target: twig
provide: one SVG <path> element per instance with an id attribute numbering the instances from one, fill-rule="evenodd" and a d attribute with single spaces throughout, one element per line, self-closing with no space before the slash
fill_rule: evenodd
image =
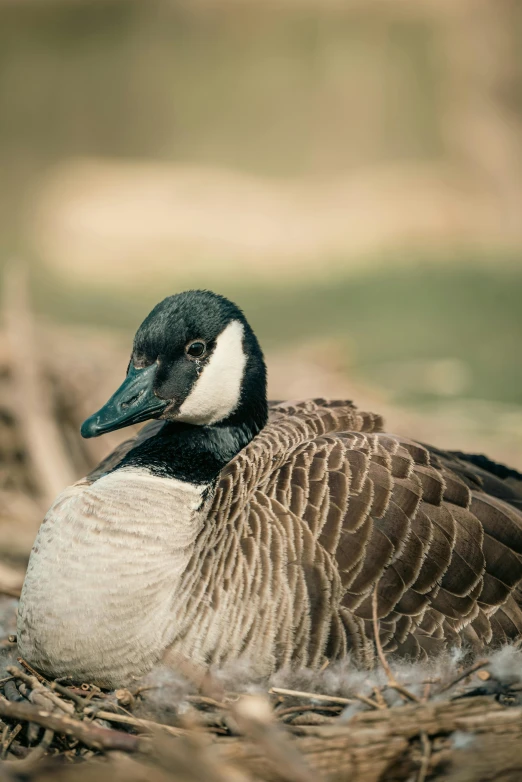
<path id="1" fill-rule="evenodd" d="M 22 728 L 22 724 L 17 724 L 10 732 L 6 729 L 4 729 L 2 737 L 2 751 L 1 755 L 3 760 L 6 757 L 9 747 L 18 734 Z"/>
<path id="2" fill-rule="evenodd" d="M 29 673 L 37 678 L 39 682 L 44 683 L 48 683 L 48 680 L 34 669 L 34 668 L 21 657 L 18 656 L 17 659 L 18 663 L 24 667 Z"/>
<path id="3" fill-rule="evenodd" d="M 375 698 L 375 700 L 378 704 L 380 708 L 387 708 L 387 704 L 382 694 L 381 690 L 378 686 L 374 686 L 376 687 L 373 687 L 373 694 Z"/>
<path id="4" fill-rule="evenodd" d="M 387 684 L 389 688 L 394 689 L 402 695 L 405 699 L 415 703 L 420 703 L 421 699 L 402 685 L 396 682 Z"/>
<path id="5" fill-rule="evenodd" d="M 377 582 L 372 594 L 372 618 L 373 628 L 376 650 L 381 664 L 385 672 L 390 686 L 395 686 L 397 683 L 395 678 L 387 661 L 380 639 L 380 627 L 377 615 L 377 594 L 378 584 Z"/>
<path id="6" fill-rule="evenodd" d="M 308 692 L 272 687 L 268 692 L 279 695 L 296 697 L 307 698 L 318 701 L 322 701 L 347 705 L 352 704 L 356 701 L 353 699 L 336 696 L 332 696 L 310 692 Z M 358 700 L 361 696 L 357 696 Z"/>
<path id="7" fill-rule="evenodd" d="M 450 689 L 462 680 L 466 678 L 473 673 L 483 667 L 490 663 L 490 659 L 482 659 L 477 661 L 459 674 L 457 677 L 453 678 L 450 682 L 439 689 L 438 694 L 448 691 Z"/>
<path id="8" fill-rule="evenodd" d="M 131 694 L 135 697 L 139 696 L 140 695 L 145 692 L 147 692 L 153 690 L 161 689 L 161 685 L 149 685 L 145 686 L 141 686 L 131 691 Z"/>
<path id="9" fill-rule="evenodd" d="M 30 771 L 44 756 L 52 743 L 54 736 L 54 731 L 50 729 L 46 729 L 42 738 L 38 745 L 32 748 L 24 758 L 20 760 L 6 760 L 5 764 L 10 767 L 18 773 Z"/>
<path id="10" fill-rule="evenodd" d="M 248 695 L 238 701 L 232 709 L 232 713 L 240 729 L 247 737 L 258 745 L 267 759 L 277 768 L 279 776 L 289 782 L 317 782 L 318 778 L 317 773 L 311 769 L 305 757 L 299 752 L 283 730 L 281 724 L 274 722 L 269 703 L 262 697 Z"/>
<path id="11" fill-rule="evenodd" d="M 302 704 L 284 708 L 275 711 L 275 715 L 278 720 L 285 716 L 307 711 L 316 712 L 332 712 L 338 715 L 342 708 L 341 704 L 329 706 L 325 705 Z"/>
<path id="12" fill-rule="evenodd" d="M 105 711 L 94 711 L 89 715 L 97 719 L 101 719 L 116 723 L 131 725 L 134 727 L 152 731 L 159 729 L 163 730 L 175 736 L 187 735 L 187 730 L 167 725 L 150 720 L 141 719 L 128 715 L 114 714 L 116 713 Z"/>
<path id="13" fill-rule="evenodd" d="M 0 739 L 1 745 L 0 754 L 0 758 L 4 758 L 7 752 L 6 745 L 10 730 L 9 725 L 5 724 L 2 730 L 2 734 Z"/>
<path id="14" fill-rule="evenodd" d="M 50 505 L 58 493 L 66 486 L 73 483 L 75 478 L 64 450 L 59 431 L 51 411 L 49 397 L 41 381 L 36 353 L 33 347 L 35 343 L 35 329 L 33 324 L 29 302 L 27 271 L 22 265 L 13 263 L 6 270 L 4 278 L 3 305 L 7 336 L 11 351 L 12 372 L 16 390 L 15 397 L 17 401 L 17 417 L 24 436 L 24 441 L 39 485 L 46 504 Z"/>
<path id="15" fill-rule="evenodd" d="M 200 705 L 204 705 L 226 710 L 230 708 L 228 704 L 224 702 L 215 700 L 215 699 L 206 696 L 196 695 L 186 695 L 184 699 L 195 706 Z"/>
<path id="16" fill-rule="evenodd" d="M 421 742 L 423 751 L 419 773 L 417 778 L 417 782 L 425 782 L 428 772 L 431 755 L 431 743 L 426 732 L 422 731 L 420 735 Z"/>
<path id="17" fill-rule="evenodd" d="M 37 724 L 61 734 L 74 737 L 89 747 L 101 750 L 110 750 L 128 752 L 139 752 L 143 747 L 143 740 L 139 737 L 130 734 L 101 727 L 78 720 L 68 716 L 55 714 L 45 709 L 36 707 L 28 703 L 11 703 L 0 696 L 0 716 L 8 718 Z"/>
<path id="18" fill-rule="evenodd" d="M 371 698 L 360 693 L 356 693 L 354 698 L 374 709 L 378 709 L 387 708 L 387 705 L 381 706 L 377 701 Z"/>
<path id="19" fill-rule="evenodd" d="M 86 699 L 72 691 L 71 689 L 67 687 L 62 685 L 56 681 L 50 683 L 51 688 L 59 693 L 64 697 L 69 699 L 75 703 L 75 704 L 83 709 L 88 702 Z"/>
<path id="20" fill-rule="evenodd" d="M 396 690 L 408 700 L 415 702 L 420 702 L 419 698 L 409 691 L 402 685 L 398 683 L 387 661 L 380 639 L 380 630 L 379 621 L 377 615 L 377 596 L 378 582 L 372 592 L 372 618 L 373 628 L 376 650 L 381 664 L 386 674 L 388 681 L 388 686 Z"/>
<path id="21" fill-rule="evenodd" d="M 6 670 L 17 679 L 21 681 L 32 690 L 35 696 L 39 695 L 41 700 L 39 705 L 43 706 L 44 708 L 48 705 L 44 701 L 51 703 L 55 706 L 68 713 L 74 710 L 74 706 L 70 703 L 65 702 L 55 693 L 51 691 L 33 675 L 26 674 L 14 666 L 8 666 Z"/>

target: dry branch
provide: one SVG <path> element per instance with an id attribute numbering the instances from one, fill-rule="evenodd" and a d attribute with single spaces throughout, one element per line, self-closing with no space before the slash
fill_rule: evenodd
<path id="1" fill-rule="evenodd" d="M 315 701 L 322 701 L 344 705 L 348 705 L 355 702 L 355 698 L 346 698 L 337 696 L 333 696 L 317 693 L 294 690 L 276 687 L 272 687 L 269 693 L 286 696 L 305 698 Z"/>
<path id="2" fill-rule="evenodd" d="M 3 308 L 8 341 L 11 348 L 12 370 L 16 389 L 17 415 L 37 478 L 47 505 L 50 505 L 58 493 L 66 486 L 74 482 L 75 477 L 71 469 L 70 462 L 65 453 L 49 402 L 49 395 L 42 384 L 37 353 L 34 349 L 36 331 L 32 319 L 28 296 L 28 283 L 26 271 L 21 264 L 13 264 L 7 268 L 4 277 L 4 297 Z"/>
<path id="3" fill-rule="evenodd" d="M 115 750 L 134 753 L 144 749 L 143 740 L 139 737 L 118 731 L 111 730 L 70 717 L 56 714 L 44 709 L 38 708 L 28 703 L 11 703 L 0 696 L 0 716 L 4 718 L 34 723 L 57 733 L 76 738 L 87 746 L 99 750 Z"/>
<path id="4" fill-rule="evenodd" d="M 518 759 L 522 768 L 522 709 L 504 709 L 492 699 L 481 697 L 424 704 L 415 704 L 358 714 L 349 721 L 330 725 L 288 727 L 295 735 L 296 748 L 303 754 L 311 768 L 329 781 L 346 779 L 352 782 L 381 782 L 388 779 L 387 773 L 398 764 L 402 762 L 401 771 L 389 776 L 394 780 L 414 779 L 425 769 L 425 775 L 431 779 L 447 779 L 445 775 L 430 777 L 440 760 L 432 748 L 427 759 L 427 744 L 437 737 L 446 736 L 448 740 L 444 756 L 447 771 L 449 766 L 459 766 L 459 750 L 451 747 L 450 736 L 457 730 L 483 736 L 493 731 L 512 735 L 513 753 L 518 743 Z M 217 757 L 224 762 L 238 764 L 267 782 L 280 782 L 281 777 L 277 768 L 252 742 L 233 739 L 224 744 L 218 741 L 213 747 Z M 419 742 L 420 753 L 418 761 L 407 755 L 413 741 Z M 483 757 L 484 768 L 490 768 L 496 760 L 493 756 Z"/>
<path id="5" fill-rule="evenodd" d="M 465 679 L 473 673 L 488 665 L 489 661 L 488 659 L 481 659 L 462 671 L 459 675 L 453 678 L 446 684 L 439 689 L 439 694 L 447 691 L 453 688 L 456 684 Z"/>
<path id="6" fill-rule="evenodd" d="M 96 711 L 94 709 L 93 714 L 96 718 L 105 720 L 111 722 L 132 726 L 140 732 L 153 732 L 161 730 L 174 736 L 180 736 L 187 735 L 187 730 L 173 726 L 167 725 L 150 720 L 136 718 L 130 715 L 118 714 L 104 710 Z"/>
<path id="7" fill-rule="evenodd" d="M 29 699 L 35 704 L 45 708 L 51 708 L 56 707 L 63 711 L 70 713 L 74 711 L 72 704 L 65 701 L 59 697 L 53 692 L 43 685 L 36 676 L 22 672 L 15 666 L 8 666 L 7 671 L 16 679 L 22 682 L 31 691 Z"/>

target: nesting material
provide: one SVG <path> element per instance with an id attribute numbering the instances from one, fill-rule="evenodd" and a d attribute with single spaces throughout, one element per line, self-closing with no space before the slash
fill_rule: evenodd
<path id="1" fill-rule="evenodd" d="M 488 779 L 500 767 L 514 781 L 522 760 L 522 651 L 515 646 L 506 646 L 480 659 L 470 660 L 461 649 L 424 664 L 386 660 L 388 672 L 381 665 L 371 672 L 357 670 L 349 660 L 317 671 L 281 671 L 267 682 L 249 678 L 246 667 L 234 672 L 233 666 L 210 672 L 204 681 L 196 681 L 162 665 L 127 689 L 105 692 L 87 682 L 81 684 L 44 679 L 17 656 L 14 634 L 16 600 L 0 598 L 1 653 L 0 712 L 0 747 L 7 781 L 28 773 L 31 780 L 80 780 L 149 782 L 282 782 L 327 782 L 349 778 L 353 782 L 448 780 L 458 781 Z"/>

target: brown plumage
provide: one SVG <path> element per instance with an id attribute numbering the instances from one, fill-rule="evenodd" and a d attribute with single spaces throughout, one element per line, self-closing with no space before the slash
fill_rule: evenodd
<path id="1" fill-rule="evenodd" d="M 522 596 L 517 587 L 522 577 L 522 476 L 509 469 L 504 478 L 496 477 L 464 454 L 455 455 L 383 431 L 383 421 L 379 415 L 359 411 L 349 402 L 318 399 L 295 403 L 278 403 L 271 406 L 269 424 L 221 472 L 205 527 L 196 545 L 187 573 L 192 583 L 199 579 L 187 611 L 204 613 L 200 595 L 208 593 L 216 604 L 230 591 L 236 601 L 247 601 L 250 589 L 263 590 L 267 598 L 264 613 L 250 618 L 252 625 L 241 641 L 241 653 L 259 651 L 260 636 L 275 640 L 275 666 L 288 664 L 318 667 L 327 659 L 338 659 L 349 653 L 358 664 L 369 667 L 374 661 L 372 594 L 376 587 L 380 636 L 385 651 L 418 660 L 463 642 L 474 648 L 511 641 L 522 634 Z M 93 479 L 114 467 L 137 442 L 128 440 L 89 478 Z M 140 441 L 156 434 L 163 424 L 155 421 L 139 434 Z M 216 648 L 209 661 L 224 662 L 228 657 L 228 647 Z M 506 470 L 484 459 L 491 469 Z M 281 597 L 291 591 L 290 601 Z"/>

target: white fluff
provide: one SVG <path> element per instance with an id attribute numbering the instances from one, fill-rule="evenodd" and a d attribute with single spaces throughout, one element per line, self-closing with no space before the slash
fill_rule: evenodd
<path id="1" fill-rule="evenodd" d="M 474 735 L 460 730 L 458 731 L 454 731 L 451 735 L 451 741 L 454 749 L 456 750 L 469 749 L 472 745 L 476 743 L 477 737 Z"/>
<path id="2" fill-rule="evenodd" d="M 494 678 L 502 682 L 507 685 L 512 685 L 522 681 L 522 650 L 517 645 L 506 645 L 490 656 L 491 663 L 488 668 Z"/>
<path id="3" fill-rule="evenodd" d="M 199 425 L 211 425 L 228 417 L 238 407 L 246 361 L 246 356 L 243 349 L 243 324 L 239 321 L 235 320 L 230 322 L 217 339 L 214 351 L 189 395 L 181 405 L 177 419 L 184 422 Z"/>
<path id="4" fill-rule="evenodd" d="M 387 685 L 386 673 L 379 667 L 372 671 L 358 669 L 348 655 L 344 660 L 332 663 L 320 672 L 306 668 L 294 670 L 281 669 L 267 679 L 255 674 L 256 667 L 254 661 L 250 666 L 247 660 L 232 662 L 210 669 L 211 680 L 226 691 L 243 692 L 266 692 L 267 688 L 278 687 L 313 693 L 351 698 L 357 693 L 371 697 L 373 688 Z M 426 663 L 413 663 L 405 661 L 391 660 L 390 664 L 398 681 L 403 684 L 413 693 L 422 698 L 427 678 L 446 682 L 457 676 L 463 666 L 470 663 L 469 659 L 464 663 L 464 651 L 454 649 Z M 164 666 L 156 668 L 148 674 L 143 683 L 154 688 L 143 693 L 144 704 L 153 710 L 169 710 L 168 705 L 183 697 L 183 678 L 173 671 L 170 678 Z M 392 689 L 384 689 L 383 695 L 389 706 L 404 703 L 401 695 Z M 370 708 L 361 702 L 357 702 L 344 710 L 341 719 L 348 720 L 356 713 Z M 198 691 L 192 682 L 185 681 L 185 693 Z M 455 691 L 447 691 L 434 699 L 449 699 Z M 491 655 L 492 662 L 505 651 L 501 650 Z M 434 684 L 432 694 L 437 690 Z"/>

